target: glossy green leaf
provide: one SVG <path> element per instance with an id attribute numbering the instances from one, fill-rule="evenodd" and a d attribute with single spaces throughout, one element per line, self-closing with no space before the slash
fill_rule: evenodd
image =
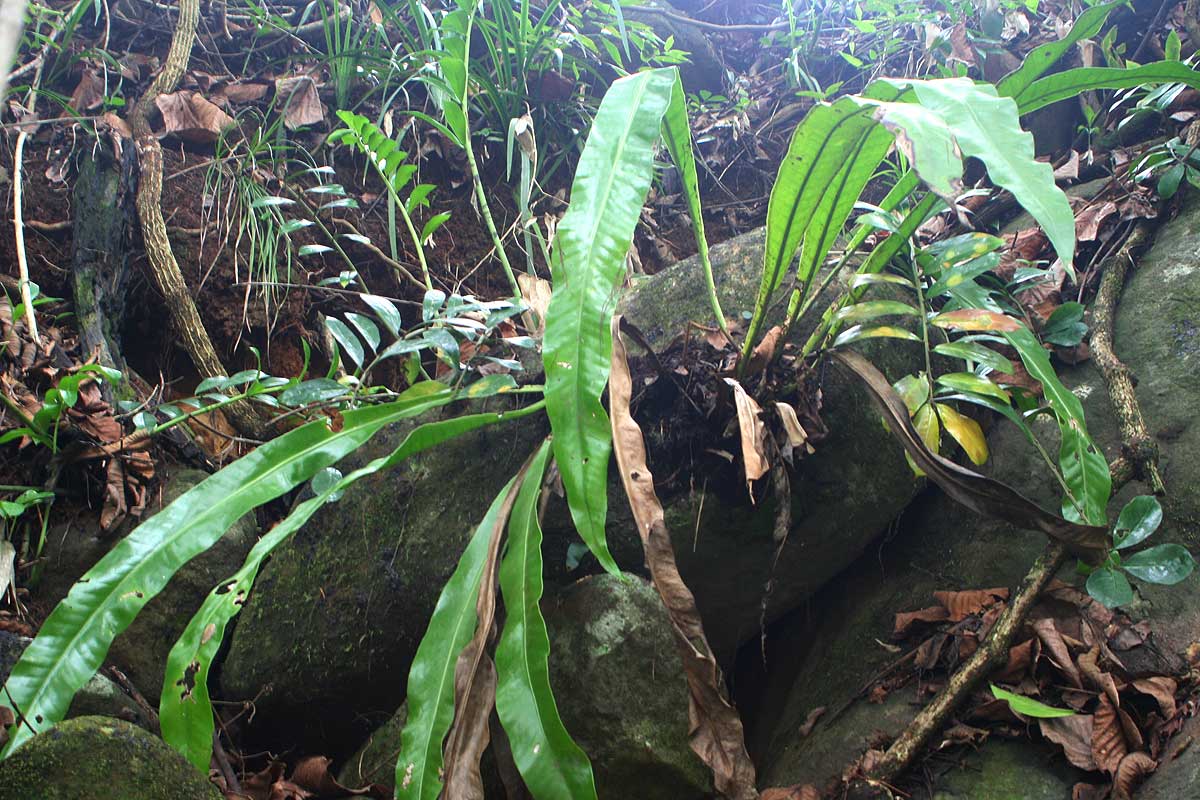
<path id="1" fill-rule="evenodd" d="M 198 484 L 124 538 L 73 586 L 67 597 L 55 608 L 12 671 L 0 702 L 20 710 L 29 723 L 12 727 L 5 755 L 20 747 L 34 732 L 61 721 L 74 695 L 100 667 L 111 643 L 187 561 L 211 547 L 235 521 L 260 505 L 284 494 L 362 445 L 387 423 L 448 403 L 458 395 L 443 384 L 430 382 L 412 387 L 391 403 L 345 411 L 340 431 L 331 430 L 325 419 L 312 422 L 266 443 Z"/>
<path id="2" fill-rule="evenodd" d="M 1047 320 L 1041 332 L 1041 337 L 1045 342 L 1062 347 L 1074 347 L 1080 344 L 1088 329 L 1086 324 L 1082 321 L 1085 309 L 1083 305 L 1077 302 L 1067 302 L 1056 308 Z"/>
<path id="3" fill-rule="evenodd" d="M 394 336 L 399 336 L 402 323 L 400 312 L 392 301 L 384 297 L 364 293 L 359 295 L 363 302 L 370 307 L 387 330 Z"/>
<path id="4" fill-rule="evenodd" d="M 1171 543 L 1153 546 L 1124 558 L 1122 566 L 1128 573 L 1141 580 L 1156 584 L 1173 585 L 1187 578 L 1195 568 L 1195 562 L 1190 552 L 1182 545 Z"/>
<path id="5" fill-rule="evenodd" d="M 892 136 L 875 122 L 873 107 L 861 105 L 851 98 L 844 98 L 834 103 L 814 106 L 793 133 L 773 186 L 768 205 L 764 265 L 754 311 L 749 324 L 743 349 L 743 360 L 752 348 L 763 323 L 770 300 L 782 283 L 797 250 L 803 247 L 797 281 L 806 287 L 826 255 L 830 245 L 850 214 L 861 191 L 892 144 Z"/>
<path id="6" fill-rule="evenodd" d="M 1131 603 L 1134 598 L 1133 591 L 1128 581 L 1122 573 L 1111 568 L 1105 567 L 1094 570 L 1088 577 L 1085 587 L 1089 595 L 1108 608 L 1116 608 Z"/>
<path id="7" fill-rule="evenodd" d="M 1106 458 L 1088 435 L 1082 405 L 1078 397 L 1068 390 L 1058 378 L 1042 345 L 1028 329 L 1021 327 L 1017 330 L 1003 332 L 1003 336 L 1017 351 L 1029 374 L 1042 384 L 1044 395 L 1058 422 L 1060 433 L 1059 465 L 1066 483 L 1074 498 L 1064 498 L 1063 513 L 1066 518 L 1073 521 L 1083 520 L 1092 525 L 1105 525 L 1107 520 L 1106 508 L 1111 492 L 1111 479 Z"/>
<path id="8" fill-rule="evenodd" d="M 1056 185 L 1051 165 L 1036 160 L 1032 135 L 1020 128 L 1017 105 L 1011 98 L 999 96 L 992 85 L 975 83 L 967 79 L 910 82 L 922 106 L 940 115 L 950 126 L 963 157 L 976 157 L 986 165 L 989 177 L 994 184 L 1008 190 L 1020 204 L 1041 226 L 1068 272 L 1072 275 L 1075 241 L 1074 215 L 1066 196 Z"/>
<path id="9" fill-rule="evenodd" d="M 357 330 L 372 353 L 376 352 L 379 346 L 381 339 L 378 327 L 371 319 L 363 315 L 353 312 L 347 312 L 346 317 Z"/>
<path id="10" fill-rule="evenodd" d="M 988 234 L 979 232 L 973 232 L 934 242 L 921 249 L 917 257 L 922 267 L 939 275 L 944 271 L 962 263 L 975 260 L 1004 246 L 1004 239 Z"/>
<path id="11" fill-rule="evenodd" d="M 543 592 L 542 533 L 536 518 L 542 478 L 551 448 L 548 441 L 537 454 L 519 491 L 509 523 L 507 550 L 500 566 L 499 580 L 507 616 L 495 655 L 498 678 L 495 707 L 509 741 L 513 759 L 534 800 L 594 800 L 596 793 L 591 766 L 586 754 L 574 743 L 559 717 L 551 687 L 548 662 L 550 642 L 539 604 Z"/>
<path id="12" fill-rule="evenodd" d="M 1163 515 L 1162 510 L 1157 498 L 1147 495 L 1141 495 L 1130 500 L 1121 511 L 1114 529 L 1114 546 L 1118 549 L 1123 549 L 1137 545 L 1154 533 L 1161 523 Z"/>
<path id="13" fill-rule="evenodd" d="M 362 344 L 345 323 L 335 317 L 326 317 L 325 325 L 342 350 L 354 363 L 356 367 L 361 367 L 364 362 L 364 352 Z"/>
<path id="14" fill-rule="evenodd" d="M 992 331 L 996 332 L 1015 331 L 1022 327 L 1018 321 L 1006 315 L 982 309 L 969 308 L 940 313 L 929 321 L 935 326 L 952 330 L 975 331 Z"/>
<path id="15" fill-rule="evenodd" d="M 893 383 L 893 387 L 903 401 L 911 416 L 928 401 L 930 392 L 930 384 L 924 377 L 910 374 L 904 376 Z"/>
<path id="16" fill-rule="evenodd" d="M 279 397 L 281 403 L 288 406 L 303 406 L 315 403 L 319 403 L 348 395 L 351 389 L 334 380 L 326 378 L 320 378 L 302 382 L 283 391 Z"/>
<path id="17" fill-rule="evenodd" d="M 932 298 L 961 290 L 968 284 L 984 273 L 993 268 L 999 263 L 999 254 L 989 253 L 981 257 L 973 259 L 965 263 L 955 265 L 943 271 L 935 282 L 929 289 L 926 296 Z"/>
<path id="18" fill-rule="evenodd" d="M 395 793 L 396 800 L 437 800 L 442 791 L 443 742 L 454 719 L 454 674 L 459 654 L 472 638 L 478 623 L 476 604 L 490 541 L 497 525 L 502 525 L 507 500 L 519 476 L 514 476 L 495 498 L 473 536 L 451 577 L 442 590 L 426 632 L 420 643 L 408 676 L 408 717 L 401 735 L 401 749 L 396 766 Z"/>
<path id="19" fill-rule="evenodd" d="M 674 70 L 650 70 L 614 81 L 602 101 L 578 164 L 572 188 L 569 208 L 558 228 L 552 268 L 554 291 L 548 308 L 543 346 L 547 409 L 554 435 L 553 446 L 574 524 L 605 570 L 619 572 L 606 543 L 607 476 L 611 447 L 609 420 L 599 400 L 608 378 L 612 345 L 609 322 L 624 269 L 624 261 L 650 184 L 655 140 L 673 91 L 675 76 Z"/>
<path id="20" fill-rule="evenodd" d="M 1177 163 L 1168 169 L 1160 175 L 1156 188 L 1159 195 L 1162 199 L 1169 199 L 1174 196 L 1185 174 L 1185 165 L 1182 163 Z"/>
<path id="21" fill-rule="evenodd" d="M 973 419 L 962 414 L 951 406 L 941 403 L 935 403 L 937 411 L 944 428 L 960 446 L 974 464 L 980 465 L 986 462 L 988 457 L 988 449 L 986 439 L 978 422 Z"/>
<path id="22" fill-rule="evenodd" d="M 1167 83 L 1181 83 L 1200 90 L 1200 72 L 1182 62 L 1161 61 L 1140 66 L 1126 68 L 1108 67 L 1083 67 L 1067 70 L 1037 80 L 1018 96 L 1016 100 L 1021 114 L 1027 114 L 1059 101 L 1074 98 L 1083 92 L 1101 89 L 1120 89 Z"/>
<path id="23" fill-rule="evenodd" d="M 1026 716 L 1037 718 L 1053 718 L 1074 716 L 1075 712 L 1069 709 L 1055 708 L 1028 697 L 1010 692 L 992 684 L 991 689 L 993 696 L 1008 703 L 1013 711 Z"/>
<path id="24" fill-rule="evenodd" d="M 858 325 L 844 331 L 836 337 L 833 346 L 838 347 L 860 339 L 879 338 L 894 338 L 909 341 L 921 341 L 920 337 L 906 329 L 892 326 L 875 326 L 871 327 Z"/>
<path id="25" fill-rule="evenodd" d="M 891 300 L 864 301 L 841 309 L 834 317 L 839 322 L 860 322 L 883 316 L 892 316 L 899 315 L 918 316 L 919 312 L 916 308 L 904 302 Z"/>
<path id="26" fill-rule="evenodd" d="M 1006 357 L 987 347 L 976 342 L 959 341 L 947 342 L 936 345 L 933 349 L 938 354 L 970 361 L 984 366 L 994 371 L 1011 374 L 1013 369 L 1012 362 Z"/>
<path id="27" fill-rule="evenodd" d="M 925 402 L 912 416 L 912 422 L 915 429 L 927 448 L 934 453 L 938 453 L 941 448 L 941 430 L 938 417 L 931 404 Z M 924 477 L 926 473 L 921 469 L 906 451 L 906 460 L 916 476 Z"/>
<path id="28" fill-rule="evenodd" d="M 211 665 L 221 645 L 229 621 L 240 612 L 263 561 L 298 530 L 325 504 L 332 501 L 358 480 L 394 466 L 407 458 L 469 431 L 536 412 L 544 406 L 538 403 L 516 411 L 467 415 L 427 423 L 412 430 L 390 454 L 375 459 L 344 477 L 339 475 L 321 486 L 313 479 L 314 496 L 296 506 L 289 515 L 260 539 L 251 550 L 240 569 L 213 589 L 168 654 L 159 708 L 163 737 L 199 769 L 207 770 L 212 750 L 213 718 L 207 684 Z M 415 404 L 405 416 L 414 416 L 427 409 Z"/>
<path id="29" fill-rule="evenodd" d="M 936 377 L 936 383 L 955 391 L 968 392 L 992 397 L 1006 403 L 1010 398 L 1009 393 L 991 381 L 971 373 L 963 372 L 947 373 Z"/>
<path id="30" fill-rule="evenodd" d="M 663 139 L 680 176 L 694 237 L 705 278 L 709 300 L 716 322 L 723 330 L 726 326 L 726 321 L 717 296 L 703 219 L 698 180 L 689 122 L 686 107 L 686 98 L 677 69 L 675 75 L 671 98 L 663 118 Z M 621 7 L 618 2 L 613 8 Z"/>

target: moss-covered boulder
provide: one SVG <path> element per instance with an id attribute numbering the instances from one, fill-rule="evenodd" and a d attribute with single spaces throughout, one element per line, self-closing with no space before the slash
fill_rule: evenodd
<path id="1" fill-rule="evenodd" d="M 909 696 L 891 697 L 881 706 L 859 700 L 805 737 L 796 735 L 809 713 L 820 707 L 839 710 L 896 655 L 879 646 L 891 633 L 894 613 L 929 606 L 933 590 L 1014 586 L 1043 548 L 1046 538 L 965 511 L 935 489 L 918 499 L 901 517 L 900 534 L 881 543 L 813 600 L 808 613 L 779 624 L 788 630 L 780 638 L 797 643 L 774 660 L 773 677 L 753 734 L 753 750 L 762 759 L 764 784 L 820 783 L 837 774 L 873 741 L 898 734 L 918 709 Z M 1148 543 L 1178 542 L 1200 555 L 1200 416 L 1195 397 L 1200 396 L 1200 202 L 1193 203 L 1164 225 L 1130 277 L 1118 310 L 1115 333 L 1116 352 L 1138 377 L 1137 395 L 1148 426 L 1161 448 L 1160 466 L 1167 486 L 1162 527 Z M 1153 642 L 1119 654 L 1130 671 L 1163 674 L 1181 669 L 1187 646 L 1200 640 L 1200 596 L 1194 575 L 1181 585 L 1167 587 L 1135 582 L 1136 600 L 1128 610 L 1135 619 L 1149 619 Z M 983 470 L 1052 510 L 1059 506 L 1058 486 L 1037 454 L 1015 427 L 1001 420 L 988 435 L 993 457 Z M 1110 461 L 1121 453 L 1119 431 L 1106 388 L 1094 363 L 1058 368 L 1063 382 L 1082 402 L 1090 432 Z M 1058 452 L 1055 423 L 1040 416 L 1032 424 L 1048 453 Z M 1146 486 L 1131 482 L 1112 500 L 1108 512 L 1112 520 L 1131 497 L 1149 492 Z M 1078 583 L 1069 564 L 1059 578 Z"/>
<path id="2" fill-rule="evenodd" d="M 108 661 L 119 666 L 143 694 L 154 704 L 159 699 L 167 654 L 211 589 L 239 568 L 256 539 L 256 526 L 253 515 L 248 515 L 232 526 L 215 545 L 180 569 L 163 590 L 145 606 L 127 630 L 115 639 L 107 655 Z M 65 519 L 48 532 L 44 554 L 45 566 L 38 599 L 60 601 L 79 578 L 120 541 L 120 536 L 101 535 L 94 510 L 86 509 Z M 161 491 L 161 504 L 166 505 L 207 477 L 206 473 L 193 469 L 176 469 L 166 480 Z"/>
<path id="3" fill-rule="evenodd" d="M 384 721 L 404 698 L 407 671 L 439 593 L 486 506 L 548 431 L 544 416 L 479 430 L 425 453 L 387 473 L 365 479 L 322 510 L 266 564 L 235 630 L 220 682 L 227 698 L 257 698 L 257 723 L 325 750 L 342 748 Z M 831 365 L 823 374 L 824 418 L 832 433 L 791 477 L 791 531 L 780 555 L 765 616 L 768 621 L 795 607 L 847 564 L 909 501 L 918 485 L 855 380 Z M 764 589 L 775 561 L 777 505 L 770 496 L 751 504 L 738 463 L 730 464 L 701 436 L 688 451 L 656 448 L 655 432 L 671 426 L 673 418 L 643 404 L 637 415 L 648 435 L 651 467 L 657 477 L 684 578 L 695 593 L 712 644 L 721 658 L 731 659 L 738 645 L 756 635 L 764 615 Z M 662 350 L 690 321 L 711 317 L 698 262 L 691 258 L 655 276 L 639 280 L 623 299 L 623 312 Z M 712 249 L 717 286 L 726 313 L 732 317 L 752 308 L 762 261 L 762 231 L 734 239 Z M 642 572 L 644 558 L 623 490 L 610 468 L 608 540 L 623 570 Z M 579 541 L 562 500 L 550 502 L 544 526 L 547 580 L 561 584 L 578 576 L 566 569 L 569 546 Z M 919 366 L 917 349 L 889 342 L 869 350 L 893 379 Z M 407 428 L 396 425 L 343 463 L 343 470 L 394 449 Z M 736 429 L 721 447 L 736 452 Z M 487 402 L 494 409 L 509 401 L 497 398 Z"/>
<path id="4" fill-rule="evenodd" d="M 178 800 L 221 800 L 222 794 L 176 750 L 140 728 L 123 721 L 105 717 L 88 716 L 62 722 L 30 740 L 18 751 L 0 764 L 0 800 Z"/>

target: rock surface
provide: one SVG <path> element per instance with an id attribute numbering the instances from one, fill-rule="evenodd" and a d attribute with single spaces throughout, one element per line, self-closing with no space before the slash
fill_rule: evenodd
<path id="1" fill-rule="evenodd" d="M 116 638 L 106 657 L 107 661 L 120 667 L 150 703 L 157 703 L 161 690 L 166 659 L 171 647 L 212 588 L 239 568 L 256 539 L 256 526 L 252 515 L 248 515 L 232 526 L 215 545 L 180 569 L 163 590 L 147 604 L 127 629 Z M 119 541 L 119 537 L 101 537 L 92 511 L 86 510 L 75 520 L 68 520 L 48 531 L 45 549 L 46 564 L 39 590 L 40 597 L 56 602 L 64 598 L 74 583 Z M 177 469 L 167 480 L 162 490 L 162 505 L 166 505 L 208 476 L 205 472 L 192 469 Z"/>
<path id="2" fill-rule="evenodd" d="M 544 605 L 551 644 L 550 672 L 559 712 L 568 731 L 592 761 L 599 797 L 650 800 L 691 800 L 706 797 L 711 790 L 711 774 L 688 745 L 688 690 L 667 614 L 655 590 L 645 580 L 629 575 L 623 580 L 610 575 L 598 575 L 581 580 Z"/>
<path id="3" fill-rule="evenodd" d="M 427 452 L 389 472 L 362 481 L 320 512 L 266 564 L 236 629 L 221 680 L 226 698 L 257 698 L 258 721 L 294 733 L 300 721 L 312 747 L 341 747 L 380 723 L 403 701 L 407 671 L 441 588 L 487 504 L 547 432 L 543 417 L 482 429 Z M 792 477 L 792 528 L 776 568 L 778 579 L 765 615 L 769 620 L 795 607 L 847 564 L 908 503 L 918 485 L 853 379 L 832 366 L 824 375 L 825 420 L 833 433 Z M 651 435 L 651 467 L 662 480 L 673 475 L 676 489 L 662 494 L 684 578 L 695 593 L 712 643 L 719 656 L 731 659 L 738 644 L 756 635 L 763 615 L 763 587 L 771 573 L 776 546 L 773 531 L 777 508 L 770 497 L 751 505 L 738 466 L 699 447 L 690 455 L 657 456 Z M 662 348 L 690 321 L 710 318 L 698 262 L 691 259 L 634 285 L 622 308 L 655 348 Z M 726 313 L 732 316 L 752 307 L 762 264 L 762 231 L 737 238 L 712 249 L 718 288 Z M 610 468 L 608 539 L 616 560 L 627 571 L 643 570 L 643 554 L 622 488 Z M 561 500 L 550 503 L 544 527 L 547 581 L 564 583 L 568 547 L 578 539 Z M 875 347 L 870 351 L 894 378 L 918 366 L 916 349 Z M 405 428 L 387 430 L 342 465 L 343 470 L 393 449 Z M 650 434 L 664 421 L 638 413 Z"/>
<path id="4" fill-rule="evenodd" d="M 796 733 L 811 710 L 821 707 L 840 710 L 894 655 L 878 645 L 889 637 L 894 613 L 929 605 L 933 590 L 1015 586 L 1044 545 L 1044 537 L 981 518 L 957 506 L 935 489 L 917 500 L 902 516 L 900 535 L 880 543 L 877 552 L 845 572 L 811 604 L 807 622 L 783 623 L 790 639 L 804 641 L 774 664 L 777 684 L 767 689 L 752 749 L 761 756 L 763 785 L 818 784 L 837 774 L 878 735 L 895 736 L 918 710 L 910 691 L 879 706 L 859 700 L 830 722 L 820 722 L 807 738 Z M 1200 553 L 1200 435 L 1200 415 L 1194 399 L 1200 395 L 1200 203 L 1194 203 L 1177 218 L 1165 224 L 1128 282 L 1116 317 L 1115 342 L 1117 353 L 1139 379 L 1136 391 L 1149 429 L 1158 439 L 1167 494 L 1162 500 L 1165 522 L 1149 543 L 1178 542 Z M 1181 668 L 1186 647 L 1200 640 L 1200 596 L 1194 575 L 1181 585 L 1168 587 L 1135 582 L 1137 598 L 1127 612 L 1150 621 L 1154 647 L 1138 647 L 1120 656 L 1129 669 L 1170 673 Z M 1001 422 L 988 434 L 993 456 L 983 470 L 1051 509 L 1059 504 L 1056 486 L 1035 452 L 1013 426 Z M 1089 430 L 1111 461 L 1120 451 L 1119 433 L 1107 391 L 1094 364 L 1059 369 L 1060 378 L 1083 402 Z M 1148 489 L 1132 482 L 1110 502 L 1109 515 L 1112 520 L 1129 498 Z M 1034 424 L 1049 453 L 1057 452 L 1057 431 L 1049 421 Z M 1059 578 L 1077 582 L 1069 564 Z"/>
<path id="5" fill-rule="evenodd" d="M 63 722 L 30 740 L 19 750 L 0 764 L 0 800 L 150 800 L 221 800 L 222 794 L 172 747 L 139 728 L 124 721 L 91 715 Z"/>

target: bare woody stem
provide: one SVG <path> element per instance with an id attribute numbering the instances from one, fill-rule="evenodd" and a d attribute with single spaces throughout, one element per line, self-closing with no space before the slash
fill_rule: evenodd
<path id="1" fill-rule="evenodd" d="M 1091 340 L 1091 351 L 1106 384 L 1121 431 L 1123 455 L 1130 462 L 1135 473 L 1149 485 L 1155 494 L 1165 494 L 1165 486 L 1158 468 L 1158 448 L 1156 439 L 1149 434 L 1135 395 L 1131 370 L 1115 356 L 1113 346 L 1113 326 L 1117 302 L 1134 257 L 1151 240 L 1153 227 L 1142 220 L 1135 227 L 1122 246 L 1102 263 L 1102 281 L 1093 309 L 1093 330 Z"/>

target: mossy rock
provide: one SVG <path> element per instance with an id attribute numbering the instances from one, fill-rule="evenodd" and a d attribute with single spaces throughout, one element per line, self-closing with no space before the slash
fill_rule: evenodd
<path id="1" fill-rule="evenodd" d="M 252 514 L 248 514 L 232 526 L 215 545 L 182 567 L 159 594 L 150 600 L 127 629 L 115 639 L 106 657 L 108 662 L 118 665 L 151 703 L 156 703 L 160 696 L 167 654 L 212 588 L 239 568 L 256 540 L 256 525 Z M 44 555 L 46 564 L 38 590 L 40 599 L 58 601 L 65 597 L 74 583 L 89 569 L 121 541 L 119 536 L 101 536 L 94 510 L 89 509 L 58 524 L 48 532 Z M 162 487 L 162 506 L 166 505 L 209 476 L 203 470 L 175 469 Z"/>
<path id="2" fill-rule="evenodd" d="M 591 759 L 600 799 L 633 798 L 641 800 L 697 800 L 711 793 L 711 774 L 688 745 L 688 691 L 671 624 L 658 595 L 648 582 L 635 576 L 618 577 L 606 574 L 584 578 L 544 604 L 551 644 L 550 665 L 551 681 L 560 715 L 570 735 Z"/>
<path id="3" fill-rule="evenodd" d="M 1062 800 L 1071 797 L 1074 785 L 1088 780 L 1089 774 L 1068 765 L 1051 747 L 1024 740 L 991 739 L 980 749 L 966 754 L 958 764 L 936 776 L 936 788 L 931 800 L 1050 800 Z"/>
<path id="4" fill-rule="evenodd" d="M 441 589 L 487 505 L 548 432 L 544 416 L 475 431 L 426 452 L 388 472 L 364 479 L 322 510 L 266 563 L 235 631 L 220 682 L 226 698 L 256 699 L 260 731 L 270 741 L 272 728 L 291 743 L 298 732 L 304 746 L 344 756 L 404 700 L 407 671 Z M 658 451 L 652 432 L 671 420 L 638 413 L 650 441 L 650 469 L 661 478 L 675 474 L 674 484 L 660 489 L 683 576 L 696 596 L 711 642 L 719 657 L 731 660 L 739 644 L 755 636 L 764 617 L 769 621 L 797 606 L 840 570 L 909 502 L 919 485 L 856 381 L 833 365 L 823 373 L 824 417 L 832 433 L 791 475 L 792 527 L 775 568 L 775 585 L 764 613 L 763 596 L 778 546 L 773 533 L 777 507 L 770 497 L 751 504 L 739 466 L 698 448 L 693 457 Z M 634 285 L 620 308 L 660 350 L 691 321 L 711 317 L 697 260 L 689 259 Z M 728 315 L 752 308 L 762 261 L 762 231 L 734 239 L 712 249 L 717 287 Z M 610 468 L 608 535 L 610 549 L 623 570 L 642 573 L 645 559 L 615 468 Z M 579 540 L 562 499 L 551 500 L 543 529 L 547 581 L 561 585 L 579 576 L 566 569 L 568 548 Z M 893 379 L 920 366 L 917 348 L 890 343 L 865 349 Z M 393 449 L 413 423 L 388 428 L 339 467 L 344 471 Z M 512 400 L 493 397 L 485 407 L 502 408 Z"/>
<path id="5" fill-rule="evenodd" d="M 688 693 L 668 617 L 654 589 L 641 577 L 627 575 L 622 579 L 605 574 L 586 578 L 543 599 L 543 609 L 551 639 L 550 671 L 556 704 L 570 735 L 590 758 L 600 798 L 624 798 L 684 800 L 709 796 L 711 775 L 688 746 Z M 406 703 L 347 760 L 338 775 L 339 782 L 350 788 L 377 783 L 391 795 L 407 710 Z M 482 766 L 488 797 L 505 798 L 494 754 L 490 748 L 484 755 Z M 493 748 L 499 733 L 497 716 L 492 715 Z"/>
<path id="6" fill-rule="evenodd" d="M 0 800 L 221 800 L 222 794 L 175 749 L 138 727 L 123 721 L 105 717 L 91 716 L 64 721 L 33 738 L 0 765 Z"/>

